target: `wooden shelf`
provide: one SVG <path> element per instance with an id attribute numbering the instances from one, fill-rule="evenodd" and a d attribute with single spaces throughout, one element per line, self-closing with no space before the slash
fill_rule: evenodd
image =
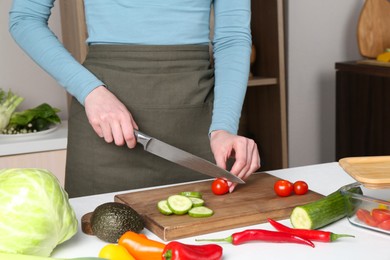
<path id="1" fill-rule="evenodd" d="M 278 81 L 278 79 L 276 78 L 268 78 L 256 77 L 252 77 L 254 78 L 250 78 L 248 82 L 248 87 L 268 86 L 271 85 L 277 85 Z"/>
<path id="2" fill-rule="evenodd" d="M 265 171 L 284 168 L 288 167 L 287 130 L 286 91 L 284 41 L 284 11 L 283 0 L 277 0 L 273 1 L 265 0 L 252 0 L 252 22 L 251 26 L 253 43 L 256 51 L 256 59 L 254 63 L 251 67 L 251 71 L 255 77 L 250 79 L 248 83 L 248 88 L 240 124 L 240 134 L 247 136 L 254 139 L 258 145 L 263 167 L 259 170 Z"/>

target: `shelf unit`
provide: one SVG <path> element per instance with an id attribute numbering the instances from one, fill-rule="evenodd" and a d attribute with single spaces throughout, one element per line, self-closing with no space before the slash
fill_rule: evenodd
<path id="1" fill-rule="evenodd" d="M 286 97 L 286 91 L 284 41 L 284 9 L 283 0 L 252 0 L 252 35 L 256 53 L 256 59 L 251 68 L 254 77 L 249 79 L 248 88 L 240 124 L 240 134 L 253 138 L 258 144 L 262 162 L 262 170 L 272 170 L 288 167 L 287 132 Z M 60 0 L 62 22 L 63 40 L 65 46 L 81 63 L 84 59 L 88 49 L 85 44 L 86 30 L 84 16 L 83 0 Z"/>
<path id="2" fill-rule="evenodd" d="M 253 78 L 249 78 L 247 93 L 242 115 L 242 120 L 240 128 L 240 133 L 253 138 L 258 144 L 262 162 L 262 166 L 261 170 L 272 170 L 288 167 L 287 128 L 286 89 L 285 63 L 284 14 L 284 7 L 283 0 L 270 1 L 268 0 L 252 0 L 252 38 L 256 53 L 256 59 L 252 67 Z"/>

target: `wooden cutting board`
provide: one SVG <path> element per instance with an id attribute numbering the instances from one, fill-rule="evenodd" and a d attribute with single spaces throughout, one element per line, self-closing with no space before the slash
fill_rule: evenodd
<path id="1" fill-rule="evenodd" d="M 386 48 L 390 48 L 390 0 L 366 0 L 364 5 L 361 11 L 360 16 L 358 22 L 358 30 L 357 32 L 358 44 L 361 55 L 367 58 L 376 58 L 378 54 L 383 53 Z"/>
<path id="2" fill-rule="evenodd" d="M 364 156 L 360 157 L 349 157 L 340 159 L 339 162 L 340 165 L 344 170 L 346 172 L 357 181 L 364 185 L 364 186 L 368 188 L 379 189 L 390 188 L 390 156 Z"/>
<path id="3" fill-rule="evenodd" d="M 115 196 L 115 201 L 124 203 L 130 206 L 143 216 L 147 228 L 163 240 L 167 241 L 240 227 L 267 222 L 267 218 L 280 219 L 284 219 L 289 217 L 293 208 L 298 205 L 301 205 L 319 199 L 324 196 L 311 191 L 304 195 L 292 195 L 288 197 L 278 197 L 273 190 L 274 183 L 279 179 L 266 173 L 258 173 L 253 175 L 247 180 L 245 185 L 239 185 L 233 193 L 217 196 L 211 192 L 211 181 L 205 181 L 137 192 L 121 194 Z M 184 191 L 198 191 L 202 193 L 205 201 L 205 205 L 214 210 L 214 215 L 206 218 L 194 218 L 187 215 L 176 216 L 174 215 L 166 216 L 160 213 L 156 206 L 158 201 L 165 199 L 170 195 L 177 194 Z"/>

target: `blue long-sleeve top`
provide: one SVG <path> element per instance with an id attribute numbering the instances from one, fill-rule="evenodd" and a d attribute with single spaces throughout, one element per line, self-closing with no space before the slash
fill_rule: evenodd
<path id="1" fill-rule="evenodd" d="M 242 106 L 246 91 L 249 72 L 251 44 L 250 19 L 251 15 L 250 0 L 100 0 L 84 0 L 88 36 L 87 44 L 131 44 L 154 45 L 207 44 L 211 42 L 213 47 L 215 74 L 215 96 L 212 120 L 210 131 L 217 130 L 225 130 L 233 134 L 237 133 Z M 48 26 L 48 21 L 55 0 L 14 0 L 9 14 L 9 30 L 14 39 L 27 54 L 82 104 L 89 93 L 95 88 L 105 84 L 72 57 Z M 210 14 L 212 4 L 214 9 L 214 37 L 210 40 Z"/>

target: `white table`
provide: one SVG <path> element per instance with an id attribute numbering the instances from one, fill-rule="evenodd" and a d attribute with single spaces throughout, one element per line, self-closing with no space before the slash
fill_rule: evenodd
<path id="1" fill-rule="evenodd" d="M 370 231 L 351 225 L 346 218 L 323 228 L 326 230 L 336 233 L 354 234 L 356 238 L 344 238 L 332 243 L 325 243 L 315 242 L 316 247 L 312 248 L 306 245 L 256 242 L 235 246 L 228 244 L 222 244 L 224 252 L 223 260 L 260 259 L 284 259 L 292 260 L 313 259 L 317 260 L 324 259 L 352 259 L 356 260 L 377 259 L 390 259 L 390 236 Z M 272 171 L 268 172 L 272 175 L 292 181 L 301 180 L 305 180 L 308 184 L 311 190 L 326 195 L 345 185 L 355 181 L 339 167 L 338 163 L 323 164 Z M 66 257 L 97 256 L 100 250 L 106 243 L 95 237 L 83 234 L 79 225 L 79 231 L 73 238 L 63 244 L 58 246 L 53 253 L 53 257 Z M 71 199 L 71 203 L 75 210 L 79 221 L 83 214 L 92 211 L 99 205 L 106 202 L 113 201 L 115 193 L 83 197 Z M 235 232 L 250 228 L 257 228 L 274 230 L 270 224 L 266 223 L 257 225 L 234 229 L 198 236 L 196 238 L 221 238 L 226 237 Z M 190 244 L 199 244 L 195 241 L 195 237 L 180 239 L 179 241 Z M 143 230 L 145 234 L 152 239 L 162 241 L 156 236 L 147 230 Z M 287 225 L 291 225 L 287 219 L 281 222 Z"/>

